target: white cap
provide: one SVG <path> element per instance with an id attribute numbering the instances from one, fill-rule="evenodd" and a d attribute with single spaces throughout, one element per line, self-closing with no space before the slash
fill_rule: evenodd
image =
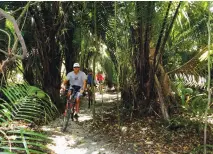
<path id="1" fill-rule="evenodd" d="M 79 63 L 74 63 L 73 67 L 80 67 Z"/>

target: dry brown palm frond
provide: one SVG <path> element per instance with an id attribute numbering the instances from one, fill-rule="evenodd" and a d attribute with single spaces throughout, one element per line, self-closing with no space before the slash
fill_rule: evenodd
<path id="1" fill-rule="evenodd" d="M 170 74 L 180 73 L 189 74 L 194 74 L 195 72 L 195 70 L 200 63 L 201 63 L 199 59 L 201 55 L 205 53 L 206 51 L 207 53 L 207 48 L 205 48 L 203 49 L 191 59 L 181 66 L 167 73 Z"/>
<path id="2" fill-rule="evenodd" d="M 167 73 L 170 74 L 168 75 L 180 73 L 187 74 L 192 74 L 196 76 L 200 76 L 198 72 L 202 71 L 200 70 L 203 70 L 198 68 L 203 66 L 201 65 L 205 62 L 201 62 L 200 58 L 204 53 L 208 52 L 207 47 L 206 47 L 203 49 L 191 59 L 187 62 L 185 63 L 181 66 L 180 67 L 173 70 Z"/>
<path id="3" fill-rule="evenodd" d="M 206 83 L 207 81 L 205 77 L 201 76 L 196 76 L 192 74 L 177 73 L 174 75 L 174 79 L 177 80 L 179 80 L 183 82 L 185 86 L 187 86 L 201 89 L 205 89 L 206 87 Z"/>
<path id="4" fill-rule="evenodd" d="M 168 72 L 168 75 L 172 78 L 176 80 L 181 80 L 184 84 L 184 85 L 201 89 L 206 89 L 206 81 L 207 70 L 206 59 L 208 51 L 207 47 L 205 47 L 197 54 L 191 59 L 187 62 L 178 68 Z"/>

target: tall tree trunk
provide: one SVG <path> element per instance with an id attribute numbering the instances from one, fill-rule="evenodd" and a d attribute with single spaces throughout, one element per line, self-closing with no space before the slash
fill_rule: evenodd
<path id="1" fill-rule="evenodd" d="M 168 121 L 169 119 L 168 110 L 166 104 L 165 106 L 165 102 L 166 102 L 164 97 L 162 88 L 160 83 L 156 75 L 155 74 L 154 80 L 155 78 L 155 88 L 157 91 L 159 98 L 161 111 L 164 118 L 164 119 Z"/>
<path id="2" fill-rule="evenodd" d="M 65 50 L 65 62 L 66 74 L 70 72 L 71 70 L 72 72 L 73 66 L 73 65 L 76 61 L 78 56 L 77 49 L 74 44 L 73 42 L 74 38 L 74 29 L 75 31 L 74 27 L 71 27 L 67 32 L 65 36 L 66 44 L 67 48 Z"/>
<path id="3" fill-rule="evenodd" d="M 162 66 L 158 66 L 159 59 L 159 55 L 161 54 L 164 49 L 165 44 L 167 40 L 175 19 L 177 15 L 179 7 L 180 7 L 180 2 L 176 9 L 175 13 L 170 24 L 169 25 L 166 31 L 166 25 L 169 11 L 171 6 L 171 2 L 169 2 L 160 33 L 156 48 L 155 49 L 155 53 L 150 58 L 150 41 L 152 38 L 152 25 L 155 23 L 151 22 L 155 15 L 155 2 L 148 1 L 150 2 L 136 2 L 136 12 L 138 19 L 138 26 L 137 30 L 131 27 L 132 36 L 131 37 L 133 41 L 135 64 L 136 69 L 135 74 L 137 80 L 138 86 L 136 89 L 136 97 L 138 99 L 133 101 L 137 103 L 134 109 L 138 109 L 145 112 L 142 113 L 146 113 L 148 108 L 150 105 L 151 100 L 160 99 L 160 108 L 163 116 L 165 120 L 169 120 L 169 115 L 168 115 L 166 102 L 170 96 L 170 90 L 165 90 L 169 92 L 167 93 L 164 92 L 166 87 L 170 87 L 169 83 L 167 84 L 163 83 L 164 79 L 169 80 L 168 76 L 165 72 Z M 165 31 L 165 36 L 164 34 Z M 162 41 L 162 46 L 161 44 Z"/>
<path id="4" fill-rule="evenodd" d="M 97 28 L 97 2 L 94 2 L 94 9 L 93 7 L 94 11 L 93 9 L 94 13 L 93 11 L 94 28 L 95 44 L 96 51 L 97 53 L 98 51 L 98 43 Z M 92 107 L 93 119 L 93 123 L 97 122 L 96 121 L 96 117 L 95 104 L 95 88 L 93 84 L 92 85 L 92 90 L 93 94 L 92 98 L 93 97 L 92 101 L 93 105 Z M 96 65 L 95 66 L 96 62 L 97 54 L 96 52 L 94 56 L 93 59 L 93 79 L 95 79 L 95 75 L 96 75 L 95 69 Z"/>
<path id="5" fill-rule="evenodd" d="M 71 13 L 65 17 L 67 18 L 65 19 L 67 23 L 71 23 L 70 22 L 72 23 L 66 26 L 68 26 L 67 29 L 68 29 L 65 34 L 64 37 L 65 48 L 64 51 L 65 55 L 64 56 L 65 62 L 66 74 L 68 74 L 71 70 L 72 72 L 73 66 L 73 65 L 78 59 L 77 60 L 78 56 L 78 51 L 77 53 L 78 49 L 76 43 L 74 43 L 74 34 L 77 26 L 74 20 L 73 19 L 73 13 L 72 6 L 69 11 Z M 74 5 L 74 3 L 71 4 Z"/>
<path id="6" fill-rule="evenodd" d="M 4 33 L 0 33 L 0 39 L 1 37 L 0 42 L 0 49 L 4 50 L 5 52 L 7 49 L 7 43 L 9 43 L 5 41 L 7 41 L 7 38 L 6 38 Z M 5 84 L 5 79 L 3 74 L 1 72 L 0 75 L 0 86 L 6 85 Z M 5 27 L 6 19 L 2 19 L 0 23 L 0 29 L 5 29 Z M 6 58 L 4 54 L 0 52 L 0 62 L 1 64 L 4 59 L 5 61 L 5 57 Z"/>
<path id="7" fill-rule="evenodd" d="M 60 46 L 59 42 L 61 38 L 59 37 L 60 33 L 61 26 L 63 23 L 63 16 L 59 18 L 54 18 L 58 16 L 61 7 L 60 2 L 42 2 L 44 3 L 40 3 L 40 9 L 42 10 L 31 10 L 31 13 L 35 20 L 35 27 L 33 37 L 34 35 L 35 41 L 35 47 L 38 52 L 36 55 L 40 58 L 36 59 L 39 60 L 37 65 L 36 68 L 38 68 L 39 73 L 35 75 L 41 74 L 40 75 L 40 79 L 39 77 L 38 79 L 41 84 L 42 89 L 48 93 L 53 101 L 56 105 L 59 110 L 62 111 L 62 106 L 60 102 L 60 98 L 59 93 L 61 82 L 61 73 L 62 55 L 60 51 Z M 33 72 L 27 72 L 29 73 L 25 75 L 31 74 Z M 70 3 L 68 3 L 65 9 L 67 10 L 68 4 Z"/>
<path id="8" fill-rule="evenodd" d="M 135 49 L 134 47 L 135 53 L 135 57 L 136 77 L 138 82 L 138 86 L 139 86 L 136 92 L 137 98 L 134 102 L 138 103 L 134 105 L 136 110 L 137 109 L 141 108 L 146 109 L 149 104 L 150 100 L 150 90 L 151 88 L 149 83 L 150 75 L 149 51 L 150 49 L 149 45 L 151 37 L 152 20 L 154 11 L 154 3 L 156 2 L 136 2 L 137 13 L 138 19 L 138 28 L 136 31 L 136 37 L 134 38 L 135 42 Z"/>
<path id="9" fill-rule="evenodd" d="M 30 60 L 32 59 L 24 59 L 23 61 L 22 59 L 22 64 L 24 69 L 24 73 L 23 76 L 25 81 L 26 81 L 31 85 L 35 85 L 34 79 L 34 75 L 33 70 L 30 66 L 31 61 Z"/>

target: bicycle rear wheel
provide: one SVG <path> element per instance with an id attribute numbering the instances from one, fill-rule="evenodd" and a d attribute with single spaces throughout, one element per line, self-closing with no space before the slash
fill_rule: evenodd
<path id="1" fill-rule="evenodd" d="M 68 106 L 68 109 L 63 118 L 63 122 L 62 131 L 65 132 L 68 125 L 71 113 L 71 110 Z"/>

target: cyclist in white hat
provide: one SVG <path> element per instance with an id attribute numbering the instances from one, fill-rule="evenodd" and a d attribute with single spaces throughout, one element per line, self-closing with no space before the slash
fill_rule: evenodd
<path id="1" fill-rule="evenodd" d="M 68 96 L 70 96 L 72 91 L 73 88 L 75 91 L 79 91 L 76 95 L 76 112 L 75 117 L 78 117 L 80 101 L 80 95 L 81 97 L 83 93 L 86 88 L 86 82 L 87 78 L 86 74 L 82 71 L 80 71 L 80 67 L 79 63 L 74 63 L 73 67 L 73 71 L 68 73 L 64 81 L 63 80 L 62 89 L 66 89 L 65 88 L 69 80 L 70 85 L 68 93 Z"/>

